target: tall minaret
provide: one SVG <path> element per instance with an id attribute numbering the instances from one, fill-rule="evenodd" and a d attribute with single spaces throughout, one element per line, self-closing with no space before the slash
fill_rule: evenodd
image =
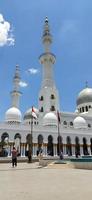
<path id="1" fill-rule="evenodd" d="M 43 34 L 42 39 L 42 40 L 44 47 L 44 53 L 39 57 L 41 65 L 42 63 L 43 69 L 42 80 L 42 84 L 41 89 L 39 95 L 39 111 L 42 113 L 50 112 L 51 111 L 55 111 L 59 110 L 59 102 L 58 91 L 57 91 L 53 77 L 53 66 L 56 60 L 56 59 L 55 55 L 50 52 L 50 48 L 52 41 L 52 37 L 50 33 L 49 22 L 48 23 L 48 18 L 46 17 L 45 21 Z"/>
<path id="2" fill-rule="evenodd" d="M 11 93 L 12 103 L 12 107 L 20 108 L 19 107 L 19 99 L 21 95 L 21 92 L 19 90 L 20 76 L 20 75 L 19 71 L 20 73 L 19 67 L 17 64 L 15 72 L 13 79 L 13 91 Z"/>

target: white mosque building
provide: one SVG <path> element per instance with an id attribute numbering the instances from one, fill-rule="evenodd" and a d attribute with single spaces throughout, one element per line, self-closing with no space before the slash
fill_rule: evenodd
<path id="1" fill-rule="evenodd" d="M 43 70 L 41 87 L 38 98 L 39 102 L 38 108 L 34 108 L 35 112 L 37 116 L 37 119 L 32 119 L 32 108 L 29 108 L 25 113 L 23 117 L 19 108 L 19 101 L 21 94 L 19 90 L 20 74 L 19 66 L 16 66 L 15 74 L 13 80 L 13 91 L 11 92 L 12 104 L 10 108 L 6 111 L 5 116 L 5 120 L 2 122 L 0 122 L 0 138 L 1 150 L 2 148 L 6 149 L 5 155 L 11 156 L 11 151 L 14 145 L 18 151 L 19 155 L 23 156 L 27 155 L 28 150 L 30 145 L 31 145 L 33 157 L 37 157 L 37 153 L 41 148 L 43 151 L 43 156 L 58 156 L 60 151 L 63 151 L 63 154 L 69 156 L 77 154 L 82 155 L 92 155 L 92 88 L 87 87 L 81 91 L 78 95 L 76 103 L 76 112 L 66 112 L 60 111 L 59 104 L 60 101 L 58 89 L 56 87 L 53 77 L 53 73 L 54 65 L 56 58 L 54 54 L 50 52 L 50 46 L 52 42 L 52 37 L 50 33 L 49 22 L 48 24 L 48 19 L 46 16 L 43 33 L 42 40 L 44 48 L 44 53 L 40 55 L 39 59 Z M 58 110 L 60 119 L 57 116 L 57 112 Z"/>

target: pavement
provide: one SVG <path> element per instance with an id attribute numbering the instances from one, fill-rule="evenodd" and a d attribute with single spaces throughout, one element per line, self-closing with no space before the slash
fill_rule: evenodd
<path id="1" fill-rule="evenodd" d="M 4 164 L 0 164 L 0 200 L 11 200 L 9 199 L 16 200 L 90 200 L 92 197 L 92 171 L 90 170 L 86 170 L 74 169 L 66 164 L 55 164 L 53 163 L 46 167 L 42 168 L 40 167 L 38 162 L 34 162 L 36 163 L 18 163 L 18 165 L 16 168 L 12 168 L 11 163 Z"/>

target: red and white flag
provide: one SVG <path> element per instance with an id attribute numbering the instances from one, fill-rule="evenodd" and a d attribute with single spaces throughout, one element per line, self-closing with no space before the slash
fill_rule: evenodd
<path id="1" fill-rule="evenodd" d="M 32 113 L 31 113 L 33 118 L 36 119 L 37 119 L 37 116 L 35 111 L 32 105 Z"/>
<path id="2" fill-rule="evenodd" d="M 60 115 L 59 111 L 57 111 L 57 115 L 58 123 L 62 122 L 60 120 Z"/>

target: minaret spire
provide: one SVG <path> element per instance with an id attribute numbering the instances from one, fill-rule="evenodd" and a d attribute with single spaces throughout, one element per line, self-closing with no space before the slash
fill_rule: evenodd
<path id="1" fill-rule="evenodd" d="M 50 33 L 50 29 L 49 24 L 47 16 L 45 19 L 44 29 L 42 39 L 44 45 L 45 51 L 46 52 L 50 52 L 50 46 L 52 42 L 52 37 Z"/>
<path id="2" fill-rule="evenodd" d="M 56 88 L 53 76 L 53 70 L 54 66 L 53 66 L 56 60 L 56 59 L 55 55 L 51 52 L 50 48 L 52 41 L 52 36 L 50 32 L 49 21 L 48 23 L 48 19 L 46 16 L 44 24 L 44 28 L 42 38 L 42 44 L 43 42 L 45 52 L 39 57 L 40 62 L 42 65 L 43 70 L 42 79 L 42 84 L 39 96 L 39 110 L 42 112 L 47 112 L 59 110 L 59 101 L 58 92 Z"/>
<path id="3" fill-rule="evenodd" d="M 19 99 L 21 95 L 21 92 L 19 90 L 20 85 L 19 87 L 20 79 L 20 70 L 18 65 L 16 65 L 15 73 L 13 79 L 13 91 L 11 92 L 12 102 L 12 106 L 18 108 L 19 106 Z"/>

